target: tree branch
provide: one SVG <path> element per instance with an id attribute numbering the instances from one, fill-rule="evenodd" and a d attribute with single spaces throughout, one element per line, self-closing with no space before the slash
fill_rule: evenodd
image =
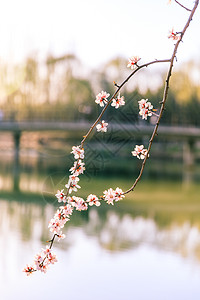
<path id="1" fill-rule="evenodd" d="M 175 0 L 176 3 L 186 10 L 191 12 L 192 10 L 186 7 L 179 2 L 180 1 Z"/>
<path id="2" fill-rule="evenodd" d="M 161 107 L 157 122 L 155 126 L 154 130 L 150 139 L 146 155 L 142 164 L 139 174 L 134 183 L 128 190 L 124 192 L 124 195 L 134 190 L 134 189 L 141 177 L 143 173 L 146 162 L 154 139 L 157 134 L 159 124 L 164 111 L 167 98 L 168 94 L 170 78 L 172 73 L 173 65 L 174 61 L 176 57 L 177 50 L 182 39 L 186 31 L 189 26 L 197 7 L 199 3 L 199 0 L 196 0 L 193 9 L 192 9 L 189 17 L 182 31 L 181 32 L 181 37 L 177 42 L 174 47 L 173 53 L 170 62 L 169 70 L 168 71 L 166 80 L 163 94 L 163 98 L 161 102 Z"/>
<path id="3" fill-rule="evenodd" d="M 192 10 L 190 10 L 185 7 L 176 0 L 174 1 L 186 9 L 191 12 L 189 17 L 183 29 L 180 33 L 180 37 L 175 44 L 171 59 L 161 60 L 155 60 L 140 66 L 136 64 L 136 68 L 120 85 L 114 84 L 117 88 L 113 95 L 112 95 L 110 99 L 102 110 L 98 117 L 94 123 L 90 128 L 87 133 L 84 137 L 81 142 L 81 147 L 83 149 L 84 143 L 91 133 L 93 129 L 102 117 L 111 102 L 119 92 L 121 89 L 136 72 L 143 68 L 156 63 L 161 63 L 168 62 L 170 63 L 166 79 L 164 88 L 162 101 L 160 102 L 161 106 L 156 125 L 155 126 L 153 132 L 149 141 L 147 152 L 145 153 L 145 157 L 142 164 L 139 174 L 132 186 L 126 191 L 120 195 L 124 195 L 134 190 L 134 189 L 141 177 L 143 173 L 145 165 L 155 137 L 157 134 L 158 129 L 165 107 L 167 99 L 169 87 L 170 80 L 172 72 L 174 61 L 176 60 L 176 56 L 177 50 L 182 39 L 191 21 L 199 3 L 199 0 L 196 0 L 194 6 Z M 47 241 L 50 243 L 49 249 L 50 251 L 55 240 L 56 236 L 59 237 L 58 233 L 54 233 L 51 240 Z M 28 275 L 31 273 L 37 271 L 31 266 L 27 266 L 24 270 Z M 41 268 L 44 267 L 44 261 L 48 258 L 47 253 L 40 265 Z M 70 185 L 69 181 L 69 186 L 65 197 L 67 197 L 69 193 Z M 75 172 L 78 167 L 78 159 L 75 168 Z M 103 197 L 101 198 L 97 200 L 103 200 Z M 45 272 L 44 268 L 42 271 Z"/>
<path id="4" fill-rule="evenodd" d="M 129 80 L 134 74 L 143 68 L 153 64 L 158 63 L 170 62 L 172 60 L 170 59 L 166 59 L 164 60 L 155 60 L 137 67 L 138 68 L 134 70 L 120 85 L 117 85 L 117 89 L 116 90 L 110 99 L 105 106 L 96 120 L 90 128 L 86 135 L 84 137 L 82 141 L 81 142 L 81 148 L 83 148 L 84 143 L 91 133 L 93 129 L 97 124 L 100 120 L 111 102 L 115 97 L 121 89 Z"/>

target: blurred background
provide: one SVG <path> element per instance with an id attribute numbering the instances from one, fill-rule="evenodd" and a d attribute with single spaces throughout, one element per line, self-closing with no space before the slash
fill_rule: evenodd
<path id="1" fill-rule="evenodd" d="M 66 184 L 73 158 L 70 153 L 73 145 L 79 145 L 81 140 L 102 109 L 95 104 L 96 94 L 103 90 L 111 94 L 115 91 L 113 80 L 119 84 L 131 73 L 126 64 L 131 55 L 139 55 L 142 63 L 157 59 L 170 59 L 174 44 L 167 37 L 173 26 L 176 32 L 181 30 L 189 14 L 173 2 L 170 6 L 164 1 L 97 0 L 17 1 L 9 0 L 0 4 L 0 213 L 0 260 L 1 300 L 11 300 L 17 297 L 21 299 L 44 299 L 52 299 L 62 296 L 71 299 L 132 299 L 143 300 L 147 299 L 196 300 L 200 297 L 200 151 L 200 44 L 198 37 L 200 25 L 199 8 L 180 47 L 173 73 L 166 107 L 161 124 L 141 181 L 135 191 L 114 207 L 103 205 L 99 209 L 91 208 L 86 212 L 75 213 L 65 228 L 66 240 L 56 243 L 54 249 L 60 261 L 45 274 L 35 274 L 27 279 L 21 271 L 45 245 L 50 236 L 47 225 L 58 205 L 54 194 Z M 126 105 L 116 110 L 111 106 L 102 118 L 109 123 L 108 133 L 92 133 L 86 145 L 86 173 L 81 176 L 79 196 L 86 198 L 91 192 L 100 196 L 105 189 L 119 187 L 125 190 L 130 187 L 139 173 L 142 162 L 130 155 L 136 144 L 147 144 L 156 121 L 153 116 L 147 121 L 142 121 L 138 114 L 138 101 L 144 98 L 151 101 L 155 109 L 159 109 L 159 103 L 162 99 L 163 87 L 168 65 L 155 65 L 140 71 L 120 92 L 125 97 Z M 192 6 L 191 1 L 185 0 L 183 5 Z"/>

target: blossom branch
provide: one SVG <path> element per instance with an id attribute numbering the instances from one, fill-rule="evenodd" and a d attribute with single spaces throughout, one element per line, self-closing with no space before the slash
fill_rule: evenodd
<path id="1" fill-rule="evenodd" d="M 177 40 L 176 44 L 175 44 L 172 56 L 170 60 L 170 64 L 166 79 L 163 95 L 163 98 L 161 102 L 161 106 L 159 115 L 155 126 L 151 137 L 149 141 L 149 143 L 147 151 L 144 159 L 138 176 L 133 184 L 128 190 L 124 192 L 124 195 L 134 190 L 134 189 L 141 177 L 143 173 L 144 169 L 149 153 L 151 149 L 152 145 L 154 139 L 157 134 L 159 124 L 164 111 L 169 89 L 169 84 L 172 72 L 174 60 L 176 59 L 176 54 L 180 43 L 187 29 L 188 28 L 199 3 L 199 0 L 196 0 L 193 9 L 192 9 L 189 17 L 182 31 L 181 32 L 181 38 Z"/>
<path id="2" fill-rule="evenodd" d="M 155 60 L 139 66 L 137 63 L 140 59 L 139 57 L 135 56 L 129 59 L 128 67 L 135 70 L 118 86 L 115 82 L 114 84 L 117 88 L 109 100 L 106 99 L 111 95 L 103 91 L 96 96 L 95 102 L 101 106 L 104 107 L 99 115 L 82 140 L 80 146 L 73 146 L 72 151 L 75 161 L 73 167 L 68 171 L 72 172 L 66 185 L 65 184 L 66 192 L 63 190 L 57 192 L 56 196 L 59 202 L 64 202 L 64 205 L 58 208 L 53 218 L 50 220 L 49 225 L 50 230 L 53 234 L 52 238 L 48 241 L 49 245 L 38 254 L 35 257 L 33 265 L 28 265 L 23 271 L 28 275 L 38 270 L 45 273 L 50 264 L 54 264 L 57 260 L 56 255 L 51 250 L 56 237 L 62 240 L 65 236 L 61 230 L 69 220 L 74 210 L 83 211 L 88 209 L 88 206 L 100 206 L 103 200 L 108 204 L 114 205 L 114 203 L 123 199 L 127 193 L 133 191 L 141 177 L 155 137 L 156 136 L 161 118 L 164 111 L 169 89 L 169 84 L 172 72 L 174 62 L 176 59 L 176 53 L 179 45 L 190 23 L 200 0 L 196 0 L 187 22 L 182 31 L 178 33 L 172 30 L 169 37 L 176 41 L 172 55 L 170 59 L 162 60 Z M 125 104 L 124 97 L 121 97 L 119 92 L 132 76 L 136 74 L 140 69 L 156 63 L 163 63 L 165 62 L 170 63 L 165 83 L 164 91 L 159 114 L 158 115 L 154 113 L 153 105 L 148 100 L 143 99 L 139 101 L 140 114 L 144 120 L 153 115 L 156 115 L 157 121 L 148 144 L 148 149 L 145 149 L 143 145 L 136 145 L 135 150 L 131 152 L 133 156 L 136 156 L 143 161 L 139 174 L 132 186 L 128 190 L 124 192 L 118 187 L 114 190 L 111 187 L 103 192 L 103 196 L 98 197 L 92 194 L 89 195 L 86 200 L 79 197 L 68 195 L 80 188 L 78 184 L 79 180 L 79 175 L 84 173 L 85 165 L 83 161 L 84 157 L 84 143 L 91 133 L 94 127 L 96 126 L 98 131 L 106 132 L 108 123 L 103 120 L 98 124 L 109 105 L 114 106 L 116 109 Z"/>
<path id="3" fill-rule="evenodd" d="M 86 140 L 89 136 L 91 133 L 93 129 L 101 119 L 105 112 L 108 107 L 113 99 L 114 99 L 121 89 L 130 79 L 134 75 L 140 70 L 145 67 L 147 67 L 150 65 L 157 63 L 162 63 L 169 62 L 172 60 L 170 59 L 164 59 L 162 60 L 155 60 L 144 64 L 139 66 L 137 65 L 136 64 L 137 68 L 119 85 L 118 85 L 115 83 L 114 83 L 117 88 L 116 90 L 101 112 L 96 120 L 90 128 L 86 135 L 84 137 L 81 142 L 81 147 L 82 149 Z"/>

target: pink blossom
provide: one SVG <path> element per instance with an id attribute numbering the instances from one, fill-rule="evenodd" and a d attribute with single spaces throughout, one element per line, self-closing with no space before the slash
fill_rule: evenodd
<path id="1" fill-rule="evenodd" d="M 121 189 L 117 187 L 115 191 L 115 201 L 119 201 L 123 199 L 125 196 L 124 197 L 123 193 L 122 189 Z"/>
<path id="2" fill-rule="evenodd" d="M 36 255 L 34 259 L 34 264 L 36 268 L 36 270 L 38 270 L 42 272 L 46 273 L 48 265 L 51 264 L 55 264 L 53 263 L 57 262 L 57 258 L 56 256 L 51 250 L 49 246 L 46 246 L 46 249 L 42 249 L 42 252 Z"/>
<path id="3" fill-rule="evenodd" d="M 131 152 L 133 156 L 137 156 L 137 158 L 142 159 L 144 159 L 147 153 L 147 149 L 144 149 L 144 145 L 136 145 L 133 151 Z"/>
<path id="4" fill-rule="evenodd" d="M 71 170 L 69 170 L 73 175 L 78 176 L 81 174 L 83 174 L 85 169 L 85 165 L 80 159 L 74 162 L 74 166 L 69 169 Z"/>
<path id="5" fill-rule="evenodd" d="M 80 147 L 78 146 L 73 146 L 72 149 L 71 153 L 75 154 L 74 155 L 74 158 L 77 159 L 84 159 L 84 149 L 80 149 Z"/>
<path id="6" fill-rule="evenodd" d="M 34 272 L 36 271 L 33 266 L 29 265 L 28 265 L 23 269 L 23 273 L 24 271 L 28 277 L 29 276 Z"/>
<path id="7" fill-rule="evenodd" d="M 61 226 L 60 228 L 60 222 L 59 221 L 52 218 L 49 223 L 48 228 L 50 228 L 50 231 L 56 234 L 58 234 L 60 230 Z"/>
<path id="8" fill-rule="evenodd" d="M 42 251 L 44 255 L 48 255 L 51 251 L 50 247 L 48 246 L 46 246 L 46 249 L 42 249 Z"/>
<path id="9" fill-rule="evenodd" d="M 66 237 L 65 234 L 62 233 L 62 230 L 58 235 L 57 233 L 58 241 L 61 239 L 64 239 Z"/>
<path id="10" fill-rule="evenodd" d="M 61 201 L 66 202 L 66 195 L 63 193 L 64 189 L 60 190 L 62 191 L 58 190 L 56 196 L 55 194 L 56 198 L 57 196 L 58 202 L 63 202 Z"/>
<path id="11" fill-rule="evenodd" d="M 123 105 L 125 105 L 124 96 L 120 97 L 120 92 L 117 97 L 117 99 L 113 99 L 111 106 L 115 107 L 116 109 Z"/>
<path id="12" fill-rule="evenodd" d="M 101 107 L 105 106 L 103 105 L 106 104 L 108 100 L 107 99 L 110 95 L 110 94 L 104 91 L 103 91 L 97 95 L 96 98 L 95 102 L 101 106 Z"/>
<path id="13" fill-rule="evenodd" d="M 72 191 L 76 192 L 78 191 L 76 190 L 81 188 L 77 183 L 79 180 L 78 176 L 72 175 L 70 177 L 69 175 L 69 180 L 67 184 L 65 186 L 69 191 L 70 194 Z"/>
<path id="14" fill-rule="evenodd" d="M 104 192 L 104 198 L 107 203 L 107 204 L 111 204 L 114 205 L 113 201 L 115 200 L 115 192 L 112 188 L 108 188 L 110 189 L 104 191 L 103 194 Z"/>
<path id="15" fill-rule="evenodd" d="M 60 208 L 63 212 L 63 214 L 67 217 L 73 213 L 73 208 L 70 204 L 66 204 L 68 205 L 62 206 Z"/>
<path id="16" fill-rule="evenodd" d="M 139 145 L 141 146 L 138 145 L 137 144 L 132 152 L 133 157 L 134 156 L 137 156 L 139 159 L 141 154 L 142 154 L 144 147 L 144 145 Z"/>
<path id="17" fill-rule="evenodd" d="M 55 264 L 53 263 L 57 262 L 57 258 L 56 256 L 49 247 L 50 246 L 46 246 L 46 247 L 45 251 L 43 248 L 43 254 L 45 255 L 45 259 L 44 261 L 46 265 L 49 264 Z"/>
<path id="18" fill-rule="evenodd" d="M 153 104 L 152 106 L 151 102 L 149 102 L 147 98 L 146 100 L 144 99 L 140 99 L 142 100 L 138 101 L 140 112 L 139 110 L 139 115 L 143 116 L 142 117 L 142 119 L 148 120 L 147 119 L 148 116 L 152 116 L 152 111 L 151 111 L 153 108 Z"/>
<path id="19" fill-rule="evenodd" d="M 72 206 L 76 208 L 76 210 L 82 211 L 80 210 L 86 210 L 87 208 L 87 203 L 84 201 L 85 200 L 79 197 L 73 196 L 72 197 L 68 197 L 68 203 Z"/>
<path id="20" fill-rule="evenodd" d="M 48 226 L 50 229 L 50 231 L 56 234 L 58 234 L 60 230 L 60 222 L 58 221 L 53 220 L 55 219 L 51 219 Z"/>
<path id="21" fill-rule="evenodd" d="M 123 193 L 122 189 L 121 189 L 117 187 L 114 191 L 112 188 L 108 188 L 110 189 L 104 191 L 104 200 L 108 203 L 106 204 L 110 204 L 114 205 L 114 201 L 117 201 L 115 202 L 122 200 L 125 196 L 124 197 Z"/>
<path id="22" fill-rule="evenodd" d="M 88 208 L 88 207 L 87 203 L 84 201 L 85 200 L 79 197 L 75 197 L 75 196 L 73 197 L 74 201 L 74 208 L 75 206 L 76 210 L 80 211 L 89 209 Z"/>
<path id="23" fill-rule="evenodd" d="M 172 38 L 171 39 L 176 41 L 180 40 L 181 37 L 179 33 L 175 33 L 173 27 L 172 30 L 171 30 L 169 35 L 168 38 Z"/>
<path id="24" fill-rule="evenodd" d="M 36 267 L 36 269 L 42 271 L 43 267 L 43 263 L 44 257 L 41 256 L 41 254 L 36 254 L 34 259 L 34 263 Z"/>
<path id="25" fill-rule="evenodd" d="M 108 123 L 107 123 L 103 120 L 102 119 L 101 123 L 96 125 L 97 131 L 100 132 L 107 132 L 107 129 Z"/>
<path id="26" fill-rule="evenodd" d="M 153 108 L 153 104 L 152 106 L 151 102 L 149 102 L 147 98 L 146 100 L 144 99 L 140 99 L 142 100 L 138 101 L 140 111 L 142 109 L 148 108 L 146 109 L 152 110 Z"/>
<path id="27" fill-rule="evenodd" d="M 137 63 L 141 58 L 138 57 L 140 56 L 133 56 L 130 58 L 129 59 L 127 67 L 130 67 L 131 69 L 135 69 L 134 68 L 137 64 Z"/>
<path id="28" fill-rule="evenodd" d="M 77 197 L 73 196 L 68 196 L 67 199 L 67 201 L 70 205 L 74 207 L 75 205 L 74 206 L 75 202 L 75 199 L 73 199 Z"/>
<path id="29" fill-rule="evenodd" d="M 48 226 L 51 229 L 49 230 L 55 234 L 60 234 L 60 229 L 63 228 L 66 222 L 70 220 L 69 219 L 68 215 L 65 215 L 62 210 L 57 210 L 57 211 L 54 216 L 55 217 L 51 219 Z"/>
<path id="30" fill-rule="evenodd" d="M 52 252 L 48 254 L 47 259 L 47 261 L 48 265 L 50 263 L 51 264 L 55 264 L 53 263 L 57 262 L 57 256 L 53 253 Z"/>
<path id="31" fill-rule="evenodd" d="M 139 111 L 139 115 L 143 116 L 142 117 L 142 119 L 148 120 L 147 119 L 148 116 L 152 116 L 152 112 L 147 109 L 143 109 Z"/>
<path id="32" fill-rule="evenodd" d="M 100 202 L 97 196 L 93 194 L 90 194 L 87 198 L 87 200 L 86 200 L 90 206 L 96 205 L 97 207 L 100 206 Z"/>
<path id="33" fill-rule="evenodd" d="M 38 271 L 39 270 L 44 273 L 46 273 L 48 269 L 48 265 L 43 263 L 44 264 L 42 264 L 38 267 Z"/>
<path id="34" fill-rule="evenodd" d="M 71 215 L 73 211 L 73 207 L 69 204 L 68 204 L 64 206 L 60 206 L 58 210 L 56 212 L 53 219 L 51 220 L 57 221 L 59 222 L 59 226 L 62 228 L 65 223 L 69 220 L 70 216 Z"/>
<path id="35" fill-rule="evenodd" d="M 149 99 L 144 100 L 146 99 L 142 99 L 138 101 L 139 107 L 139 109 L 143 109 L 146 108 L 146 104 L 148 100 Z"/>
<path id="36" fill-rule="evenodd" d="M 73 185 L 74 184 L 78 184 L 76 183 L 80 180 L 78 176 L 74 175 L 70 175 L 69 177 L 70 181 L 72 184 Z"/>

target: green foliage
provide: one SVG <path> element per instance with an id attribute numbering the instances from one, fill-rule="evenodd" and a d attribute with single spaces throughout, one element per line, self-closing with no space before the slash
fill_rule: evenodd
<path id="1" fill-rule="evenodd" d="M 0 108 L 3 112 L 3 116 L 4 120 L 38 120 L 61 121 L 93 121 L 97 115 L 102 109 L 95 104 L 95 95 L 103 89 L 112 95 L 115 90 L 114 81 L 120 84 L 130 71 L 126 67 L 127 61 L 123 58 L 118 57 L 111 60 L 98 70 L 95 70 L 91 73 L 85 72 L 76 56 L 71 54 L 56 58 L 50 55 L 44 64 L 40 63 L 36 58 L 32 57 L 28 58 L 23 66 L 2 66 L 0 76 L 2 84 L 0 92 L 1 97 Z M 195 80 L 195 74 L 197 67 L 194 62 L 189 62 L 180 69 L 174 73 L 172 78 L 165 111 L 160 124 L 177 125 L 188 125 L 200 126 L 200 120 L 199 116 L 200 106 L 200 90 L 198 85 Z M 117 110 L 111 106 L 106 112 L 104 117 L 107 121 L 136 124 L 142 120 L 138 115 L 138 101 L 142 98 L 149 99 L 155 108 L 159 110 L 160 104 L 158 103 L 162 100 L 163 88 L 159 86 L 155 89 L 141 93 L 141 86 L 136 85 L 134 79 L 126 85 L 120 93 L 125 97 L 126 105 Z M 150 76 L 142 72 L 142 80 L 144 86 L 148 86 L 147 81 L 151 80 Z M 158 76 L 154 72 L 151 76 Z"/>

